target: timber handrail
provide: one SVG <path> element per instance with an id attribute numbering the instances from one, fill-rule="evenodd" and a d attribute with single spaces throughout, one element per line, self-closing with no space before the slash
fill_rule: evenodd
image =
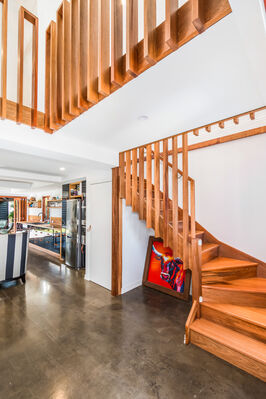
<path id="1" fill-rule="evenodd" d="M 261 111 L 266 110 L 266 106 L 262 106 L 262 107 L 257 108 L 232 116 L 203 125 L 198 126 L 182 132 L 176 133 L 170 136 L 168 136 L 164 139 L 171 139 L 174 137 L 179 137 L 185 134 L 193 134 L 197 136 L 200 130 L 205 129 L 207 128 L 210 133 L 211 131 L 211 127 L 217 125 L 218 125 L 220 129 L 224 129 L 224 122 L 227 122 L 232 120 L 235 121 L 242 117 L 250 115 L 249 116 L 250 120 L 254 121 L 256 118 L 256 113 L 260 112 Z M 147 144 L 143 144 L 143 145 L 135 147 L 131 147 L 131 148 L 127 150 L 134 150 L 134 149 L 143 147 L 144 148 Z M 163 139 L 159 139 L 151 142 L 149 144 L 154 144 L 161 141 Z M 214 140 L 219 140 L 223 138 L 220 137 Z M 179 151 L 180 153 L 180 148 Z"/>

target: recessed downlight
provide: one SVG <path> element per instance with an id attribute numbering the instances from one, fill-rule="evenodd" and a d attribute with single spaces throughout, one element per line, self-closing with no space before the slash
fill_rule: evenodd
<path id="1" fill-rule="evenodd" d="M 65 167 L 60 167 L 60 169 L 59 167 L 60 171 L 65 171 Z"/>
<path id="2" fill-rule="evenodd" d="M 139 121 L 145 121 L 149 119 L 150 118 L 146 115 L 140 115 L 138 118 Z"/>

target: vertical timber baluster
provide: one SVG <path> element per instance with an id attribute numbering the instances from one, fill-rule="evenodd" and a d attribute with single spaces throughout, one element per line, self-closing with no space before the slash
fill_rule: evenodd
<path id="1" fill-rule="evenodd" d="M 57 11 L 57 96 L 58 102 L 57 104 L 60 123 L 64 125 L 67 121 L 71 121 L 73 118 L 70 114 L 70 103 L 71 101 L 70 96 L 71 94 L 70 89 L 71 69 L 71 65 L 70 29 L 70 5 L 68 1 L 64 0 Z"/>
<path id="2" fill-rule="evenodd" d="M 121 295 L 122 283 L 122 200 L 119 193 L 119 172 L 118 168 L 113 168 L 112 171 L 112 288 L 111 292 L 113 296 Z"/>
<path id="3" fill-rule="evenodd" d="M 166 140 L 163 140 L 163 214 L 164 218 L 163 235 L 163 239 L 164 245 L 166 248 L 169 244 L 168 230 L 169 212 L 169 183 L 168 178 L 169 180 L 168 171 L 168 139 L 164 139 Z"/>
<path id="4" fill-rule="evenodd" d="M 111 83 L 114 85 L 119 87 L 124 85 L 125 80 L 125 63 L 123 57 L 123 5 L 121 0 L 112 0 L 111 5 Z"/>
<path id="5" fill-rule="evenodd" d="M 188 202 L 188 140 L 187 133 L 182 135 L 182 152 L 183 174 L 183 258 L 184 268 L 187 269 L 189 265 L 188 264 L 188 237 L 189 225 Z"/>
<path id="6" fill-rule="evenodd" d="M 190 180 L 190 194 L 191 212 L 191 237 L 192 239 L 196 238 L 196 230 L 195 213 L 195 182 L 194 180 Z"/>
<path id="7" fill-rule="evenodd" d="M 33 25 L 32 48 L 32 74 L 31 107 L 31 127 L 34 128 L 37 126 L 37 116 L 38 78 L 38 18 L 23 7 L 21 6 L 19 10 L 18 38 L 18 64 L 17 87 L 17 111 L 16 120 L 18 124 L 23 123 L 23 83 L 24 61 L 24 18 Z"/>
<path id="8" fill-rule="evenodd" d="M 131 76 L 136 77 L 138 74 L 138 54 L 137 50 L 138 38 L 138 0 L 127 0 L 126 7 L 126 11 L 127 21 L 126 25 L 127 29 L 126 36 L 126 70 Z"/>
<path id="9" fill-rule="evenodd" d="M 192 241 L 192 291 L 192 295 L 193 301 L 195 301 L 199 302 L 199 299 L 202 295 L 202 282 L 201 269 L 202 247 L 202 241 L 201 239 L 193 238 Z M 198 307 L 198 309 L 197 316 L 200 317 L 200 307 Z"/>
<path id="10" fill-rule="evenodd" d="M 179 242 L 178 219 L 178 140 L 177 136 L 176 136 L 172 138 L 172 215 L 173 221 L 172 219 L 173 229 L 173 254 L 175 258 L 180 256 L 179 251 Z"/>
<path id="11" fill-rule="evenodd" d="M 98 24 L 99 26 L 98 19 L 98 13 L 99 9 L 98 4 L 98 0 L 90 0 L 89 4 L 88 33 L 88 56 L 87 63 L 88 61 L 87 74 L 87 100 L 93 104 L 97 103 L 99 99 L 98 88 Z"/>
<path id="12" fill-rule="evenodd" d="M 71 68 L 70 91 L 70 113 L 77 116 L 80 114 L 79 103 L 78 105 L 79 89 L 79 73 L 76 72 L 79 70 L 80 58 L 79 60 L 80 54 L 79 48 L 80 38 L 80 21 L 79 4 L 79 0 L 71 0 L 70 11 L 70 18 L 71 30 L 70 28 L 71 36 L 71 56 L 70 54 L 71 62 Z"/>
<path id="13" fill-rule="evenodd" d="M 192 2 L 192 22 L 198 32 L 201 33 L 204 31 L 204 1 L 198 0 L 191 0 Z"/>
<path id="14" fill-rule="evenodd" d="M 51 106 L 50 108 L 51 100 L 51 88 L 50 84 L 51 76 L 51 24 L 50 24 L 46 31 L 46 43 L 45 70 L 45 130 L 46 132 L 50 132 L 51 120 Z"/>
<path id="15" fill-rule="evenodd" d="M 132 152 L 132 208 L 133 212 L 136 212 L 137 210 L 137 149 L 133 149 Z"/>
<path id="16" fill-rule="evenodd" d="M 131 178 L 131 151 L 127 151 L 126 154 L 126 204 L 127 206 L 131 206 L 132 202 L 132 197 Z"/>
<path id="17" fill-rule="evenodd" d="M 146 193 L 147 191 L 146 200 L 146 224 L 147 228 L 152 228 L 152 159 L 151 144 L 150 144 L 145 148 L 147 148 L 146 155 Z"/>
<path id="18" fill-rule="evenodd" d="M 78 72 L 79 74 L 79 91 L 78 106 L 84 110 L 89 109 L 91 105 L 87 98 L 87 92 L 88 60 L 88 49 L 89 41 L 88 37 L 89 29 L 89 7 L 88 0 L 79 0 L 79 15 L 80 27 L 79 32 L 80 36 L 79 41 L 79 63 L 80 63 Z"/>
<path id="19" fill-rule="evenodd" d="M 70 113 L 70 102 L 71 102 L 70 98 L 71 94 L 70 91 L 71 69 L 71 57 L 70 59 L 71 51 L 70 40 L 71 36 L 70 31 L 70 3 L 65 0 L 63 2 L 63 6 L 62 10 L 63 16 L 62 15 L 63 21 L 63 63 L 64 67 L 63 72 L 64 91 L 63 106 L 63 118 L 69 121 L 71 121 L 73 118 Z"/>
<path id="20" fill-rule="evenodd" d="M 106 96 L 110 95 L 110 85 L 111 87 L 110 78 L 110 69 L 109 71 L 110 63 L 110 0 L 99 0 L 99 25 L 100 23 L 99 30 L 99 73 L 98 90 L 101 95 Z"/>
<path id="21" fill-rule="evenodd" d="M 45 131 L 48 133 L 52 133 L 57 126 L 57 85 L 56 62 L 56 25 L 54 21 L 52 21 L 46 31 L 46 52 L 45 79 Z"/>
<path id="22" fill-rule="evenodd" d="M 139 150 L 139 216 L 140 220 L 144 220 L 145 219 L 144 210 L 144 167 L 144 147 L 140 147 Z"/>
<path id="23" fill-rule="evenodd" d="M 169 47 L 173 49 L 177 49 L 178 37 L 178 16 L 177 12 L 179 7 L 179 1 L 177 0 L 165 0 L 165 14 L 166 18 L 165 23 L 165 40 Z"/>
<path id="24" fill-rule="evenodd" d="M 125 198 L 125 153 L 123 152 L 119 154 L 119 158 L 120 176 L 120 198 L 123 199 Z"/>
<path id="25" fill-rule="evenodd" d="M 32 89 L 31 94 L 32 92 L 31 107 L 32 107 L 31 114 L 31 127 L 33 128 L 37 127 L 38 104 L 38 49 L 39 21 L 37 17 L 33 16 L 35 20 L 32 20 L 33 26 L 33 32 L 32 53 Z"/>
<path id="26" fill-rule="evenodd" d="M 57 44 L 57 109 L 59 121 L 59 122 L 62 126 L 65 122 L 63 118 L 63 65 L 63 61 L 62 57 L 63 55 L 62 48 L 63 32 L 62 15 L 60 11 L 61 7 L 61 5 L 57 11 L 56 22 L 57 34 L 56 32 Z"/>
<path id="27" fill-rule="evenodd" d="M 50 127 L 51 129 L 55 129 L 58 125 L 57 104 L 57 58 L 56 35 L 56 24 L 53 20 L 51 23 L 51 37 L 50 52 L 51 50 L 50 57 L 50 71 L 51 75 L 50 80 L 50 91 L 51 95 L 50 104 L 51 109 L 50 110 Z"/>
<path id="28" fill-rule="evenodd" d="M 2 1 L 2 29 L 1 58 L 1 94 L 2 98 L 1 113 L 1 118 L 4 119 L 6 118 L 7 94 L 7 33 L 8 11 L 8 0 L 0 0 L 1 3 Z"/>
<path id="29" fill-rule="evenodd" d="M 144 0 L 144 57 L 149 64 L 154 65 L 157 60 L 156 37 L 156 0 Z"/>
<path id="30" fill-rule="evenodd" d="M 160 212 L 161 208 L 160 203 L 160 142 L 156 142 L 154 146 L 154 182 L 155 196 L 154 200 L 155 204 L 154 209 L 155 207 L 155 235 L 156 237 L 160 237 Z"/>

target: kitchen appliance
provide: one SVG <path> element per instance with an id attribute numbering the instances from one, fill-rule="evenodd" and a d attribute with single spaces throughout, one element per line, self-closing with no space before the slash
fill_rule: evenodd
<path id="1" fill-rule="evenodd" d="M 65 264 L 71 267 L 78 269 L 82 267 L 81 241 L 81 215 L 82 217 L 81 208 L 81 199 L 72 199 L 66 201 L 66 236 L 65 259 Z"/>

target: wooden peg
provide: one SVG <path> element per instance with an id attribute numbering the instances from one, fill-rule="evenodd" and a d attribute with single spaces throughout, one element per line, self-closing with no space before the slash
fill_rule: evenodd
<path id="1" fill-rule="evenodd" d="M 194 128 L 193 133 L 195 136 L 199 136 L 199 129 L 195 129 Z"/>
<path id="2" fill-rule="evenodd" d="M 251 120 L 255 120 L 255 112 L 250 112 L 250 114 L 249 115 Z"/>

